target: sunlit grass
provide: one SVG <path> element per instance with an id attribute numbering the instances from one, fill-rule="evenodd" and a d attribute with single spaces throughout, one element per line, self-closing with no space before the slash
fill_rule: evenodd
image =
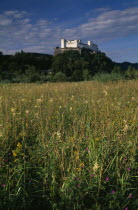
<path id="1" fill-rule="evenodd" d="M 0 186 L 0 207 L 4 209 L 10 207 L 13 209 L 35 207 L 35 205 L 49 209 L 126 209 L 124 208 L 136 209 L 138 204 L 137 198 L 136 200 L 138 179 L 137 166 L 138 157 L 137 151 L 138 147 L 137 143 L 138 137 L 138 81 L 127 81 L 125 82 L 103 84 L 96 82 L 66 83 L 49 83 L 41 85 L 31 84 L 10 84 L 0 85 Z"/>

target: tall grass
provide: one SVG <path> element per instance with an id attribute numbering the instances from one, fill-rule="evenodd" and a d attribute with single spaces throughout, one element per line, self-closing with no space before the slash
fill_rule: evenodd
<path id="1" fill-rule="evenodd" d="M 137 189 L 138 183 L 138 175 L 137 171 L 138 163 L 137 143 L 138 137 L 138 81 L 126 81 L 114 84 L 110 83 L 103 84 L 96 82 L 67 83 L 45 84 L 41 85 L 33 84 L 10 84 L 0 85 L 0 186 L 0 209 L 36 209 L 40 208 L 45 209 L 138 209 Z"/>

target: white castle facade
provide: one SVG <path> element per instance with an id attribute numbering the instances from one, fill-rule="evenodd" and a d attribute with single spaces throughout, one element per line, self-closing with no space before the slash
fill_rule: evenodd
<path id="1" fill-rule="evenodd" d="M 92 50 L 94 54 L 95 53 L 98 52 L 98 46 L 91 41 L 88 41 L 87 44 L 82 43 L 81 40 L 71 40 L 61 39 L 61 48 L 57 47 L 56 49 L 55 47 L 54 55 L 60 54 L 65 52 L 69 50 L 73 50 L 78 51 L 81 55 L 81 50 L 82 48 L 86 48 Z"/>
<path id="2" fill-rule="evenodd" d="M 98 52 L 98 46 L 91 41 L 88 41 L 87 44 L 82 43 L 81 40 L 71 40 L 61 39 L 61 49 L 70 48 L 85 48 L 93 50 L 94 52 Z"/>

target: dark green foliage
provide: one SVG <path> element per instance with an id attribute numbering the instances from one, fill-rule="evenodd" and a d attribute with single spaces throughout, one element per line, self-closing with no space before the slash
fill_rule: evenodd
<path id="1" fill-rule="evenodd" d="M 84 81 L 88 81 L 92 79 L 91 78 L 90 71 L 88 69 L 84 69 L 83 72 L 82 76 Z"/>
<path id="2" fill-rule="evenodd" d="M 125 76 L 120 73 L 117 73 L 113 71 L 112 73 L 100 73 L 96 74 L 93 76 L 93 80 L 95 80 L 101 82 L 107 82 L 112 81 L 113 82 L 121 80 L 124 80 L 125 78 Z"/>
<path id="3" fill-rule="evenodd" d="M 45 72 L 46 75 L 49 68 L 50 69 L 52 62 L 53 57 L 52 55 L 33 53 L 26 53 L 22 51 L 20 52 L 18 52 L 14 55 L 2 55 L 4 54 L 0 53 L 0 80 L 4 80 L 4 81 L 8 79 L 11 82 L 35 82 L 39 80 L 42 73 Z"/>
<path id="4" fill-rule="evenodd" d="M 59 82 L 66 81 L 67 79 L 66 74 L 61 72 L 57 72 L 54 77 L 54 81 Z"/>
<path id="5" fill-rule="evenodd" d="M 32 53 L 26 53 L 22 51 L 14 54 L 16 55 L 4 55 L 0 51 L 0 82 L 12 82 L 16 83 L 21 82 L 32 82 L 30 83 L 39 82 L 41 83 L 49 81 L 52 82 L 61 81 L 59 82 L 66 81 L 88 81 L 94 79 L 101 81 L 117 81 L 121 79 L 135 79 L 138 77 L 138 73 L 135 69 L 138 65 L 136 64 L 129 65 L 132 63 L 127 62 L 121 63 L 123 64 L 113 62 L 110 58 L 107 57 L 105 53 L 101 52 L 95 53 L 91 50 L 83 48 L 82 47 L 81 54 L 78 51 L 70 50 L 58 55 L 54 56 L 46 54 Z"/>
<path id="6" fill-rule="evenodd" d="M 129 79 L 134 79 L 138 78 L 138 70 L 135 70 L 135 68 L 131 66 L 130 65 L 125 73 L 126 78 Z"/>
<path id="7" fill-rule="evenodd" d="M 131 66 L 136 69 L 138 69 L 138 63 L 122 62 L 124 63 L 116 63 L 119 67 L 120 65 L 120 67 L 123 71 L 127 70 L 129 66 Z"/>
<path id="8" fill-rule="evenodd" d="M 67 76 L 67 77 L 71 77 L 73 81 L 78 81 L 83 80 L 83 71 L 87 69 L 89 73 L 89 78 L 95 74 L 96 73 L 101 72 L 105 72 L 110 73 L 114 67 L 114 64 L 111 59 L 107 58 L 105 54 L 100 52 L 98 53 L 94 53 L 91 51 L 87 49 L 82 49 L 81 56 L 78 51 L 68 51 L 63 54 L 58 55 L 54 57 L 52 65 L 53 72 L 56 73 L 60 71 L 61 72 L 65 73 Z M 85 80 L 87 79 L 85 78 L 84 78 Z"/>

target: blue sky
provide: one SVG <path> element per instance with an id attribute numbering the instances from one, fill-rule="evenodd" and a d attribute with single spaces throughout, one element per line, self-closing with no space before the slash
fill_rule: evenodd
<path id="1" fill-rule="evenodd" d="M 128 61 L 131 62 L 138 62 L 138 0 L 70 0 L 4 0 L 0 0 L 0 50 L 5 54 L 13 54 L 18 51 L 24 50 L 26 52 L 36 52 L 53 54 L 55 46 L 60 46 L 60 38 L 71 39 L 81 39 L 84 43 L 90 40 L 97 44 L 100 50 L 106 53 L 113 61 L 120 62 Z"/>

